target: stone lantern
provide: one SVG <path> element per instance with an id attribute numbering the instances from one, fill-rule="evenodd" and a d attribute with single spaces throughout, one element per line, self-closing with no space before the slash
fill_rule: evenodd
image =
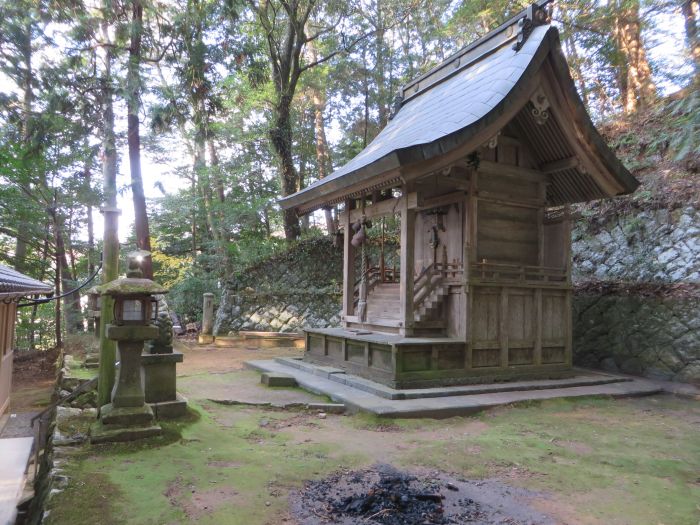
<path id="1" fill-rule="evenodd" d="M 110 282 L 100 287 L 102 296 L 111 296 L 114 300 L 114 323 L 106 326 L 106 337 L 117 342 L 118 356 L 120 364 L 110 403 L 101 407 L 99 423 L 91 430 L 91 442 L 132 440 L 159 434 L 162 428 L 155 424 L 153 410 L 145 402 L 141 368 L 141 355 L 145 341 L 157 338 L 159 329 L 151 324 L 152 317 L 158 305 L 154 300 L 154 295 L 167 293 L 166 289 L 153 281 L 142 277 L 140 262 L 149 252 L 138 251 L 128 254 L 128 269 L 127 276 Z"/>
<path id="2" fill-rule="evenodd" d="M 91 288 L 86 291 L 87 299 L 87 308 L 88 328 L 93 330 L 94 338 L 94 345 L 89 346 L 85 357 L 84 366 L 87 368 L 97 368 L 99 364 L 99 356 L 97 350 L 99 346 L 100 334 L 101 302 L 100 289 L 98 285 Z"/>

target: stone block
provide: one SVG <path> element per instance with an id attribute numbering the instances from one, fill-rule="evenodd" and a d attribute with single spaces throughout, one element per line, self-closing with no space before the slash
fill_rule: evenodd
<path id="1" fill-rule="evenodd" d="M 111 403 L 101 408 L 100 420 L 103 425 L 108 426 L 150 426 L 154 419 L 154 415 L 152 410 L 147 404 L 140 407 L 114 407 Z"/>
<path id="2" fill-rule="evenodd" d="M 187 411 L 187 400 L 185 397 L 178 393 L 175 400 L 161 402 L 155 403 L 151 403 L 150 405 L 157 419 L 174 419 L 186 415 Z"/>
<path id="3" fill-rule="evenodd" d="M 176 364 L 183 361 L 183 354 L 174 350 L 172 353 L 160 354 L 150 354 L 146 353 L 142 354 L 141 364 L 143 372 L 145 402 L 150 403 L 156 403 L 170 401 L 174 401 L 176 397 Z"/>
<path id="4" fill-rule="evenodd" d="M 162 431 L 161 427 L 157 425 L 153 425 L 136 427 L 128 427 L 108 426 L 97 422 L 91 427 L 90 434 L 90 443 L 97 444 L 111 442 L 120 442 L 133 441 L 159 435 Z"/>
<path id="5" fill-rule="evenodd" d="M 215 339 L 213 335 L 209 334 L 199 334 L 198 337 L 198 344 L 203 345 L 207 344 L 211 344 L 213 343 Z"/>
<path id="6" fill-rule="evenodd" d="M 296 387 L 297 383 L 296 379 L 291 375 L 276 373 L 266 373 L 261 374 L 261 383 L 269 387 Z"/>

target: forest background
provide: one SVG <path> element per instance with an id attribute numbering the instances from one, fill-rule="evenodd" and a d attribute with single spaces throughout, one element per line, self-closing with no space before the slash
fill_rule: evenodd
<path id="1" fill-rule="evenodd" d="M 16 347 L 39 350 L 61 345 L 63 334 L 87 329 L 81 292 L 69 293 L 99 270 L 105 228 L 119 226 L 122 253 L 137 247 L 153 252 L 153 266 L 146 271 L 171 290 L 170 303 L 185 319 L 196 320 L 203 291 L 217 292 L 231 275 L 303 238 L 334 233 L 337 210 L 326 210 L 303 219 L 281 212 L 275 201 L 329 174 L 364 148 L 389 121 L 399 87 L 520 11 L 528 2 L 499 0 L 368 0 L 319 2 L 315 0 L 0 0 L 0 263 L 55 285 L 55 295 L 68 294 L 60 300 L 20 309 Z M 645 184 L 635 199 L 667 199 L 676 178 L 695 181 L 700 157 L 699 130 L 700 41 L 698 0 L 572 0 L 557 2 L 552 13 L 581 98 L 610 143 Z M 638 163 L 640 151 L 647 160 L 659 155 L 671 160 L 663 171 Z M 654 123 L 654 133 L 637 133 L 648 122 Z M 110 209 L 125 212 L 120 219 Z M 117 255 L 105 252 L 105 262 Z"/>

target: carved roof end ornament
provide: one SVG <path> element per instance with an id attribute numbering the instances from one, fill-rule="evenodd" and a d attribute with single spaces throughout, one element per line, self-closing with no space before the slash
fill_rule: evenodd
<path id="1" fill-rule="evenodd" d="M 543 91 L 541 87 L 535 91 L 530 100 L 533 106 L 532 110 L 531 110 L 533 118 L 538 125 L 544 125 L 547 121 L 549 117 L 549 111 L 550 103 Z"/>
<path id="2" fill-rule="evenodd" d="M 517 39 L 512 48 L 517 52 L 521 49 L 534 28 L 541 25 L 549 24 L 551 20 L 552 8 L 552 3 L 542 7 L 536 3 L 532 3 L 526 10 L 525 16 L 518 21 L 518 30 Z"/>

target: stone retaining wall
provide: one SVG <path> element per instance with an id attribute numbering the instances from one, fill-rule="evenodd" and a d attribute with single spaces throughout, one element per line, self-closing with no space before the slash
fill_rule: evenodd
<path id="1" fill-rule="evenodd" d="M 669 296 L 654 294 L 647 295 L 634 290 L 619 290 L 611 294 L 604 294 L 584 292 L 576 294 L 573 306 L 574 336 L 573 344 L 575 364 L 583 366 L 667 380 L 688 382 L 700 384 L 700 294 L 675 293 Z"/>
<path id="2" fill-rule="evenodd" d="M 214 335 L 224 335 L 241 330 L 288 332 L 300 331 L 303 326 L 317 327 L 334 326 L 340 324 L 340 307 L 342 295 L 342 248 L 335 247 L 329 239 L 323 238 L 299 242 L 289 251 L 264 261 L 232 278 L 223 292 L 214 325 Z"/>
<path id="3" fill-rule="evenodd" d="M 676 283 L 681 282 L 700 282 L 700 209 L 689 205 L 678 209 L 639 210 L 631 214 L 609 216 L 604 218 L 584 216 L 576 225 L 572 234 L 573 276 L 575 282 L 583 282 L 591 280 Z"/>

